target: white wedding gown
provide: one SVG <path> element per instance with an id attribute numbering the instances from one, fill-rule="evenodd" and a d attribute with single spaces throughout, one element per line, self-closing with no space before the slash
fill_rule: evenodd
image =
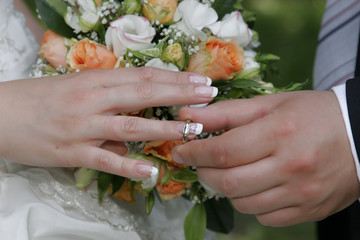
<path id="1" fill-rule="evenodd" d="M 55 240 L 66 239 L 70 240 L 101 239 L 127 240 L 138 239 L 152 239 L 157 240 L 184 239 L 183 230 L 184 217 L 192 205 L 181 198 L 164 204 L 156 203 L 150 217 L 145 214 L 144 199 L 140 197 L 135 207 L 108 197 L 103 204 L 99 205 L 96 196 L 96 189 L 86 193 L 75 188 L 72 174 L 61 168 L 35 168 L 14 163 L 0 158 L 0 240 Z M 25 17 L 14 9 L 12 0 L 0 0 L 0 81 L 6 81 L 24 78 L 28 78 L 39 47 L 32 34 L 25 26 Z M 215 235 L 207 232 L 207 239 L 215 239 Z"/>

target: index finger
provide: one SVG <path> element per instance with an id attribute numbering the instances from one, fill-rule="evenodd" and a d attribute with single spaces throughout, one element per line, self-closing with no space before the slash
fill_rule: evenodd
<path id="1" fill-rule="evenodd" d="M 235 100 L 221 101 L 203 108 L 182 108 L 179 113 L 180 120 L 191 120 L 195 122 L 200 122 L 204 124 L 204 130 L 208 132 L 212 132 L 224 129 L 231 129 L 246 124 L 248 124 L 269 114 L 281 101 L 289 95 L 285 93 L 275 94 L 266 96 L 262 96 L 250 99 L 239 99 Z"/>
<path id="2" fill-rule="evenodd" d="M 138 68 L 123 68 L 111 70 L 95 70 L 89 78 L 93 78 L 96 82 L 100 83 L 105 87 L 113 87 L 125 84 L 144 82 L 164 83 L 171 84 L 188 84 L 205 85 L 210 86 L 212 82 L 210 78 L 195 73 L 185 72 L 180 72 L 170 71 L 152 67 L 142 67 Z M 95 74 L 98 77 L 94 77 Z M 101 77 L 98 76 L 101 75 Z"/>

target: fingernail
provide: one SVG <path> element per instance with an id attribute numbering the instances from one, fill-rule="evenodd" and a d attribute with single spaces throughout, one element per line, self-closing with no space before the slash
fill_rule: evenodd
<path id="1" fill-rule="evenodd" d="M 192 134 L 198 135 L 202 133 L 203 129 L 203 124 L 199 123 L 190 123 L 189 128 L 189 133 Z M 182 123 L 178 125 L 178 131 L 181 133 L 183 133 L 184 129 L 185 123 Z"/>
<path id="2" fill-rule="evenodd" d="M 210 98 L 208 97 L 214 98 L 218 93 L 218 89 L 216 87 L 204 86 L 198 86 L 200 87 L 196 87 L 195 90 L 196 95 L 199 95 L 197 96 L 201 97 Z"/>
<path id="3" fill-rule="evenodd" d="M 183 159 L 181 157 L 177 152 L 173 152 L 172 154 L 172 158 L 176 163 L 183 164 L 185 163 Z"/>
<path id="4" fill-rule="evenodd" d="M 199 75 L 191 75 L 189 78 L 190 82 L 195 84 L 204 85 L 210 86 L 212 84 L 212 80 L 208 77 L 203 76 Z"/>
<path id="5" fill-rule="evenodd" d="M 209 103 L 205 103 L 203 104 L 189 105 L 190 108 L 202 108 L 207 106 L 208 104 Z"/>
<path id="6" fill-rule="evenodd" d="M 158 174 L 158 169 L 155 167 L 145 164 L 137 164 L 136 167 L 136 172 L 141 175 L 145 178 L 152 176 L 154 176 Z"/>

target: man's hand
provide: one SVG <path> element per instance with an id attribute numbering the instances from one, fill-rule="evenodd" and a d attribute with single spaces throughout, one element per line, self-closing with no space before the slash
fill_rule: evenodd
<path id="1" fill-rule="evenodd" d="M 253 98 L 248 100 L 237 100 L 217 103 L 202 109 L 194 109 L 186 108 L 181 110 L 180 114 L 181 120 L 190 119 L 195 122 L 203 123 L 205 131 L 211 132 L 222 129 L 231 129 L 222 135 L 209 139 L 192 141 L 174 149 L 173 154 L 175 161 L 196 166 L 199 176 L 208 186 L 230 198 L 233 204 L 239 211 L 244 213 L 255 214 L 260 222 L 265 225 L 280 226 L 290 225 L 306 221 L 319 220 L 348 206 L 360 196 L 360 185 L 357 178 L 356 170 L 340 108 L 334 93 L 322 91 L 304 91 L 300 92 L 285 93 Z"/>

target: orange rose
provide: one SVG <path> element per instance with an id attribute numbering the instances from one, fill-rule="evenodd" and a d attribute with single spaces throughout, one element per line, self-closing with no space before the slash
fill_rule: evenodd
<path id="1" fill-rule="evenodd" d="M 171 178 L 167 184 L 161 184 L 161 178 L 165 175 L 166 171 L 164 167 L 165 166 L 161 166 L 158 181 L 156 188 L 162 200 L 170 200 L 177 197 L 182 195 L 183 194 L 185 189 L 190 187 L 192 185 L 189 183 L 184 183 L 178 182 L 172 179 Z M 179 168 L 171 164 L 167 164 L 167 168 L 169 172 L 175 173 L 179 171 Z"/>
<path id="2" fill-rule="evenodd" d="M 172 158 L 171 153 L 172 149 L 177 145 L 183 144 L 182 143 L 182 141 L 181 141 L 180 141 L 158 140 L 160 141 L 155 141 L 149 142 L 145 145 L 144 152 L 146 154 L 150 154 L 154 156 L 167 161 L 177 166 L 182 167 L 188 167 L 185 165 L 179 164 L 175 162 Z"/>
<path id="3" fill-rule="evenodd" d="M 108 50 L 105 46 L 89 40 L 84 38 L 83 40 L 79 41 L 72 46 L 67 55 L 66 60 L 72 70 L 100 69 L 113 69 L 115 65 L 117 60 L 113 52 Z"/>
<path id="4" fill-rule="evenodd" d="M 178 1 L 176 0 L 148 0 L 148 3 L 143 4 L 143 13 L 145 17 L 151 21 L 159 21 L 160 23 L 164 23 L 172 21 L 174 15 L 177 8 Z"/>
<path id="5" fill-rule="evenodd" d="M 210 37 L 203 48 L 199 51 L 191 56 L 187 71 L 196 73 L 208 76 L 213 80 L 228 80 L 232 78 L 235 74 L 239 72 L 244 68 L 245 60 L 243 51 L 241 47 L 237 44 L 235 40 L 228 42 L 222 41 L 214 37 Z"/>
<path id="6" fill-rule="evenodd" d="M 47 30 L 44 34 L 42 39 L 41 46 L 39 53 L 39 55 L 45 58 L 54 68 L 58 68 L 60 66 L 66 67 L 66 63 L 65 58 L 66 60 L 67 49 L 64 42 L 65 38 L 61 36 L 50 30 Z"/>
<path id="7" fill-rule="evenodd" d="M 115 193 L 114 192 L 114 197 L 115 197 L 120 200 L 128 202 L 132 204 L 136 203 L 135 202 L 135 198 L 136 192 L 134 189 L 132 192 L 131 188 L 131 184 L 130 180 L 126 179 L 125 180 L 120 189 Z"/>

